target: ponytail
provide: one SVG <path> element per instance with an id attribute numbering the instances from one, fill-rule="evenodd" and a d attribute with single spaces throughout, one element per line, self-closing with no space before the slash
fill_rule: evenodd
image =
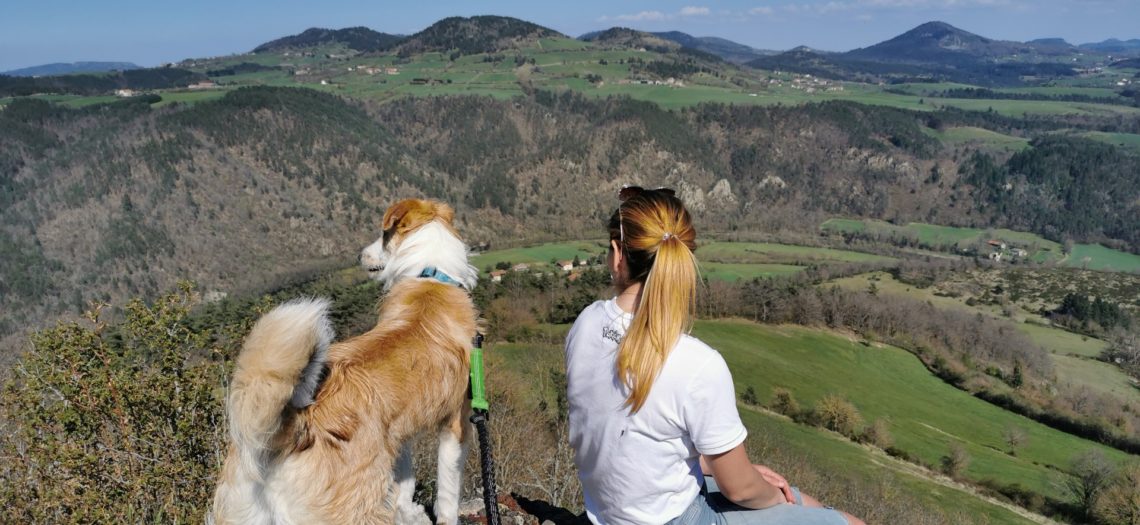
<path id="1" fill-rule="evenodd" d="M 642 407 L 669 354 L 683 333 L 690 331 L 694 317 L 698 274 L 695 256 L 695 234 L 688 212 L 677 198 L 667 195 L 647 194 L 623 203 L 617 218 L 621 222 L 625 237 L 621 242 L 629 265 L 631 280 L 643 282 L 638 308 L 619 347 L 616 365 L 618 376 L 630 391 L 625 403 L 632 415 Z"/>

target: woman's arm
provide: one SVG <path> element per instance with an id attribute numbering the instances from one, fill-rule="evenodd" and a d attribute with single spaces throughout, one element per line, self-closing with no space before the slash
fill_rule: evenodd
<path id="1" fill-rule="evenodd" d="M 752 465 L 747 455 L 743 444 L 721 454 L 701 456 L 701 466 L 703 471 L 713 476 L 722 494 L 732 502 L 744 507 L 758 509 L 770 507 L 788 501 L 782 489 L 769 481 L 761 472 Z"/>

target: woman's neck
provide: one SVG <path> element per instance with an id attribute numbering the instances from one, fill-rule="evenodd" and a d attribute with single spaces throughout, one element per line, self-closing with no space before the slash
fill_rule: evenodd
<path id="1" fill-rule="evenodd" d="M 640 295 L 642 288 L 642 283 L 636 282 L 629 285 L 619 292 L 615 300 L 618 307 L 622 310 L 631 314 L 635 314 L 640 301 Z"/>

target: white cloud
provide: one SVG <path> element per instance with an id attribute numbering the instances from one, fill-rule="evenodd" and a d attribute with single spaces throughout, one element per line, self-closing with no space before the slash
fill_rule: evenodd
<path id="1" fill-rule="evenodd" d="M 768 16 L 773 14 L 774 10 L 770 7 L 764 6 L 749 9 L 748 12 L 751 15 L 759 15 Z"/>
<path id="2" fill-rule="evenodd" d="M 706 16 L 710 14 L 710 9 L 707 7 L 689 6 L 685 6 L 680 10 L 679 14 L 682 16 Z"/>
<path id="3" fill-rule="evenodd" d="M 661 21 L 665 20 L 669 17 L 660 11 L 642 11 L 635 14 L 628 14 L 618 15 L 612 18 L 621 21 Z"/>
<path id="4" fill-rule="evenodd" d="M 783 11 L 790 13 L 805 13 L 826 14 L 856 10 L 946 10 L 972 8 L 1017 7 L 1021 5 L 1020 0 L 832 0 L 827 2 L 813 3 L 787 4 L 782 7 Z"/>

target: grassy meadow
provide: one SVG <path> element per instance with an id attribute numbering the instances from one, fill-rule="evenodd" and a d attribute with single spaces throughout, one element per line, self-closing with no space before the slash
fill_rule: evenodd
<path id="1" fill-rule="evenodd" d="M 1017 329 L 1027 335 L 1033 342 L 1052 354 L 1054 363 L 1054 373 L 1059 383 L 1086 387 L 1095 392 L 1115 395 L 1132 402 L 1140 402 L 1140 390 L 1127 374 L 1118 367 L 1096 359 L 1109 344 L 1103 340 L 1078 334 L 1048 325 L 1048 321 L 1035 312 L 1025 309 L 1025 305 L 1013 304 L 1013 317 L 1006 317 L 1000 306 L 978 302 L 972 305 L 966 303 L 972 297 L 964 295 L 952 297 L 935 288 L 917 288 L 898 281 L 885 272 L 874 272 L 830 281 L 827 285 L 834 285 L 853 290 L 868 290 L 873 288 L 882 297 L 898 296 L 926 302 L 940 309 L 974 313 L 1011 321 Z"/>
<path id="2" fill-rule="evenodd" d="M 710 241 L 700 243 L 696 252 L 702 277 L 714 280 L 731 281 L 792 275 L 814 264 L 866 262 L 893 262 L 894 258 L 852 251 L 774 243 Z M 606 246 L 602 240 L 586 240 L 551 243 L 490 251 L 473 256 L 470 262 L 483 272 L 501 263 L 527 263 L 533 271 L 550 271 L 556 269 L 549 263 L 553 260 L 571 260 L 576 256 L 583 260 L 593 257 L 602 256 L 606 253 Z"/>
<path id="3" fill-rule="evenodd" d="M 975 87 L 961 84 L 901 84 L 887 89 L 875 85 L 835 81 L 813 86 L 812 92 L 792 86 L 792 75 L 729 65 L 718 66 L 718 74 L 697 73 L 683 80 L 683 86 L 643 85 L 635 82 L 646 75 L 633 72 L 630 61 L 662 60 L 660 53 L 623 48 L 612 48 L 568 38 L 543 38 L 518 49 L 499 53 L 458 56 L 453 60 L 446 54 L 436 52 L 417 54 L 404 61 L 392 55 L 359 55 L 332 61 L 320 59 L 325 54 L 352 55 L 349 50 L 335 46 L 315 50 L 313 57 L 267 53 L 198 61 L 190 68 L 200 72 L 246 62 L 283 67 L 281 71 L 266 71 L 219 77 L 228 86 L 251 85 L 304 85 L 357 98 L 382 101 L 405 96 L 427 96 L 465 94 L 508 98 L 523 94 L 525 86 L 554 90 L 574 90 L 593 97 L 624 96 L 655 103 L 670 110 L 708 102 L 755 105 L 797 104 L 833 100 L 841 100 L 929 112 L 943 106 L 982 111 L 992 110 L 1007 116 L 1042 115 L 1140 115 L 1140 109 L 1119 105 L 1059 101 L 989 100 L 934 98 L 926 94 L 934 90 Z M 1114 91 L 1104 87 L 1078 86 L 1055 86 L 1000 90 L 1009 92 L 1055 95 L 1076 94 L 1099 97 L 1113 96 Z M 367 74 L 365 67 L 398 67 L 398 74 Z M 951 132 L 948 142 L 979 140 L 968 132 Z M 1008 142 L 1005 147 L 1017 147 L 1017 141 L 987 136 L 982 141 Z M 594 74 L 601 80 L 593 84 L 585 78 Z M 299 73 L 290 76 L 288 69 Z M 768 84 L 775 79 L 781 84 Z"/>
<path id="4" fill-rule="evenodd" d="M 826 394 L 840 395 L 854 404 L 868 422 L 881 417 L 888 421 L 897 448 L 927 464 L 937 465 L 952 443 L 961 444 L 973 458 L 964 474 L 973 481 L 991 480 L 1004 485 L 1016 485 L 1053 498 L 1064 499 L 1056 484 L 1058 470 L 1064 471 L 1075 453 L 1096 448 L 1117 462 L 1127 461 L 1130 455 L 1053 429 L 980 400 L 937 379 L 909 351 L 882 345 L 867 345 L 839 335 L 796 326 L 763 326 L 741 321 L 701 321 L 692 333 L 722 353 L 732 370 L 738 393 L 752 385 L 764 402 L 771 400 L 771 389 L 778 386 L 790 390 L 803 407 L 810 407 Z M 1012 456 L 1001 434 L 1012 426 L 1025 430 L 1030 438 Z"/>
<path id="5" fill-rule="evenodd" d="M 944 226 L 913 222 L 902 226 L 874 219 L 859 219 L 833 218 L 824 222 L 820 227 L 824 232 L 877 234 L 885 238 L 910 239 L 926 245 L 952 248 L 957 252 L 992 239 L 1002 240 L 1013 247 L 1027 249 L 1031 261 L 1042 263 L 1054 263 L 1075 268 L 1132 273 L 1140 272 L 1140 256 L 1094 244 L 1074 244 L 1070 254 L 1064 254 L 1060 244 L 1031 233 L 1002 229 L 987 229 Z"/>
<path id="6" fill-rule="evenodd" d="M 693 333 L 722 353 L 731 368 L 738 394 L 751 385 L 767 403 L 772 386 L 789 386 L 805 408 L 827 392 L 846 396 L 870 420 L 877 417 L 888 418 L 897 446 L 925 462 L 936 464 L 952 440 L 963 444 L 974 459 L 965 475 L 974 480 L 988 478 L 1048 492 L 1051 481 L 1058 474 L 1046 465 L 1067 465 L 1070 449 L 1096 446 L 1006 412 L 944 384 L 930 374 L 911 354 L 896 348 L 863 345 L 836 334 L 806 328 L 765 326 L 741 321 L 701 321 Z M 841 472 L 849 480 L 863 480 L 868 485 L 885 482 L 900 493 L 918 499 L 928 512 L 965 516 L 990 524 L 1024 524 L 1037 522 L 1008 507 L 978 496 L 973 490 L 916 465 L 892 458 L 876 448 L 856 444 L 834 433 L 792 422 L 787 418 L 740 403 L 740 414 L 751 435 L 749 446 L 754 460 L 786 472 L 804 471 L 800 463 L 810 464 L 809 472 Z M 561 345 L 553 344 L 497 343 L 488 349 L 489 391 L 495 392 L 495 369 L 506 368 L 519 377 L 528 378 L 525 396 L 553 405 L 557 394 L 549 371 L 563 369 Z M 1005 425 L 1019 425 L 1027 430 L 1031 438 L 1016 458 L 1004 453 L 1000 435 Z M 826 496 L 826 487 L 813 486 L 811 478 L 792 480 Z M 563 334 L 568 327 L 550 326 L 552 336 Z M 974 418 L 989 418 L 983 426 L 969 423 Z M 1121 453 L 1110 456 L 1122 461 Z"/>

